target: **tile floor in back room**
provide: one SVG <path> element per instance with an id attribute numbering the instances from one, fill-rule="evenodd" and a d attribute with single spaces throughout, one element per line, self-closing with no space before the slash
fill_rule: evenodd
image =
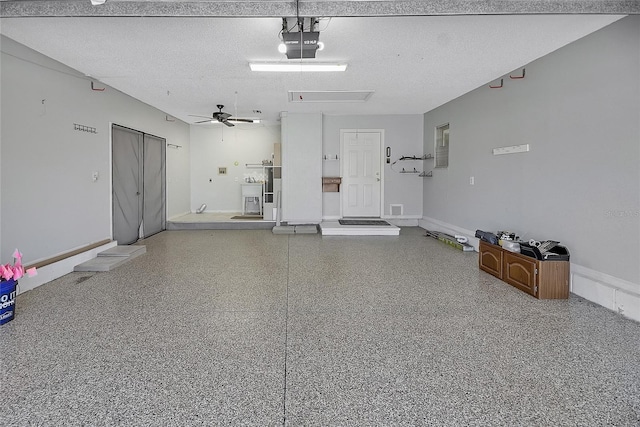
<path id="1" fill-rule="evenodd" d="M 316 426 L 432 425 L 445 426 L 640 426 L 640 324 L 571 294 L 568 300 L 540 301 L 477 269 L 477 253 L 464 253 L 424 235 L 424 229 L 403 228 L 400 236 L 365 236 L 275 235 L 268 230 L 198 230 L 162 232 L 138 243 L 147 246 L 147 253 L 108 273 L 72 273 L 17 297 L 16 319 L 0 327 L 1 416 L 8 425 L 183 426 L 197 425 Z"/>

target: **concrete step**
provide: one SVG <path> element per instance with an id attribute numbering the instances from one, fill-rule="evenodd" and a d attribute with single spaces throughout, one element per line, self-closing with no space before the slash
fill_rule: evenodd
<path id="1" fill-rule="evenodd" d="M 146 246 L 142 245 L 128 245 L 126 246 L 116 246 L 101 252 L 96 256 L 101 257 L 128 257 L 131 259 L 143 254 L 146 253 Z"/>
<path id="2" fill-rule="evenodd" d="M 140 245 L 131 245 L 127 246 L 116 246 L 99 253 L 96 258 L 87 261 L 74 267 L 74 271 L 79 272 L 87 272 L 91 271 L 96 272 L 103 272 L 110 271 L 130 260 L 145 253 L 146 253 L 146 246 Z"/>
<path id="3" fill-rule="evenodd" d="M 275 234 L 317 234 L 318 230 L 317 225 L 282 225 L 273 227 L 272 232 Z"/>
<path id="4" fill-rule="evenodd" d="M 387 225 L 372 226 L 362 225 L 343 225 L 338 222 L 340 221 L 323 221 L 319 226 L 322 235 L 335 235 L 346 236 L 350 235 L 365 236 L 370 236 L 391 235 L 396 236 L 400 234 L 400 228 L 391 224 Z"/>

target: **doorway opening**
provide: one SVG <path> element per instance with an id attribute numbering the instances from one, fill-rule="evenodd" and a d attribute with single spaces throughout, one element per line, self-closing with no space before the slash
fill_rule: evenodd
<path id="1" fill-rule="evenodd" d="M 129 245 L 141 238 L 149 237 L 166 229 L 166 139 L 117 125 L 112 124 L 112 214 L 113 240 L 117 241 L 119 245 Z"/>

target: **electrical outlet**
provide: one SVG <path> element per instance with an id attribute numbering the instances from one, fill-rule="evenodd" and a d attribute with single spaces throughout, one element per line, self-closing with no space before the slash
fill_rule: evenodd
<path id="1" fill-rule="evenodd" d="M 99 177 L 99 173 L 96 171 L 92 173 L 92 181 L 95 182 L 97 181 Z"/>
<path id="2" fill-rule="evenodd" d="M 471 185 L 475 185 L 475 178 L 474 176 L 470 176 L 469 180 L 469 184 Z"/>

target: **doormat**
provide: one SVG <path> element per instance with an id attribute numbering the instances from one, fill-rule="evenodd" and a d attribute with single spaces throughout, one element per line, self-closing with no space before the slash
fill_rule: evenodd
<path id="1" fill-rule="evenodd" d="M 355 220 L 345 219 L 340 219 L 339 222 L 342 225 L 354 225 L 377 226 L 389 226 L 391 225 L 387 222 L 383 220 L 361 220 L 353 219 Z"/>
<path id="2" fill-rule="evenodd" d="M 262 220 L 263 218 L 263 216 L 259 215 L 239 215 L 237 216 L 233 216 L 229 219 L 251 220 Z"/>

